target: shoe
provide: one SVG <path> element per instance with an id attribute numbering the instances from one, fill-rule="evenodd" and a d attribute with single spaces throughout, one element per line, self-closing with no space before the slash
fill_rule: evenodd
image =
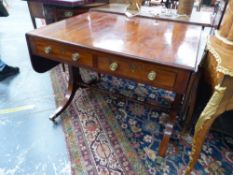
<path id="1" fill-rule="evenodd" d="M 19 68 L 17 67 L 13 67 L 6 65 L 2 71 L 0 71 L 0 81 L 1 81 L 11 76 L 15 75 L 19 73 Z"/>

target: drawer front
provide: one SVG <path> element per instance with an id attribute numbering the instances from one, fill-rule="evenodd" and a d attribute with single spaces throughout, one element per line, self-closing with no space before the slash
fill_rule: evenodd
<path id="1" fill-rule="evenodd" d="M 107 73 L 110 73 L 114 75 L 118 75 L 127 78 L 135 80 L 139 82 L 150 84 L 154 86 L 168 89 L 172 89 L 175 85 L 176 80 L 177 76 L 177 72 L 173 71 L 174 70 L 166 67 L 161 67 L 158 65 L 152 65 L 152 64 L 140 61 L 132 61 L 121 58 L 116 58 L 102 57 L 102 56 L 97 58 L 97 65 L 98 69 Z"/>
<path id="2" fill-rule="evenodd" d="M 93 65 L 92 55 L 86 52 L 71 46 L 67 46 L 67 44 L 55 43 L 57 42 L 51 41 L 47 41 L 49 40 L 44 41 L 43 39 L 33 39 L 35 40 L 31 41 L 33 46 L 33 54 L 54 60 L 68 63 L 74 65 L 80 65 L 85 66 L 92 67 Z"/>

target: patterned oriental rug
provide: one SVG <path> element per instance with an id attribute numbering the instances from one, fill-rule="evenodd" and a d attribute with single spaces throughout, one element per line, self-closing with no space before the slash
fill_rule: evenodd
<path id="1" fill-rule="evenodd" d="M 72 103 L 61 116 L 61 118 L 71 162 L 72 174 L 75 175 L 165 175 L 181 175 L 187 164 L 191 148 L 191 141 L 192 137 L 189 135 L 181 135 L 181 129 L 178 121 L 174 130 L 175 130 L 170 142 L 166 158 L 161 158 L 158 154 L 158 148 L 162 138 L 163 131 L 163 127 L 168 115 L 151 107 L 116 96 L 107 94 L 90 88 L 78 90 Z M 204 145 L 199 159 L 192 174 L 195 175 L 202 175 L 206 174 L 213 175 L 233 175 L 233 138 L 216 132 L 211 132 L 208 137 Z M 51 74 L 57 105 L 62 101 L 67 82 L 66 77 L 60 68 L 58 67 L 53 70 Z"/>

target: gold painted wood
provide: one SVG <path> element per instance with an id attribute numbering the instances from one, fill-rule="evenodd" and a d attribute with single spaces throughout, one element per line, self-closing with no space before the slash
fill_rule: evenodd
<path id="1" fill-rule="evenodd" d="M 233 24 L 233 0 L 229 0 L 226 11 L 224 15 L 223 21 L 220 28 L 220 35 L 224 37 L 227 37 L 231 29 L 231 27 Z"/>
<path id="2" fill-rule="evenodd" d="M 216 86 L 213 94 L 200 116 L 197 122 L 195 127 L 195 131 L 192 144 L 192 151 L 190 156 L 190 160 L 187 168 L 184 175 L 189 175 L 194 167 L 197 160 L 201 151 L 202 146 L 208 133 L 210 128 L 215 120 L 223 113 L 233 109 L 233 61 L 232 57 L 233 53 L 232 47 L 233 49 L 233 44 L 225 38 L 221 37 L 217 35 L 209 38 L 207 45 L 209 52 L 206 60 L 207 64 L 205 75 L 208 70 L 210 84 L 212 85 L 218 83 L 218 85 Z"/>
<path id="3" fill-rule="evenodd" d="M 192 13 L 194 2 L 194 0 L 180 0 L 179 3 L 178 9 L 177 12 L 178 14 L 182 15 L 186 14 L 184 15 L 190 15 Z"/>
<path id="4" fill-rule="evenodd" d="M 205 108 L 201 114 L 199 118 L 195 127 L 195 132 L 193 138 L 192 147 L 192 151 L 190 155 L 190 158 L 189 163 L 185 172 L 185 175 L 189 175 L 194 167 L 197 160 L 201 151 L 202 146 L 208 133 L 210 128 L 215 120 L 225 111 L 228 110 L 233 109 L 233 108 L 227 108 L 227 107 L 229 103 L 229 98 L 232 99 L 233 93 L 233 81 L 232 77 L 228 76 L 224 76 L 223 80 L 222 80 L 221 84 L 217 85 L 213 94 Z"/>
<path id="5" fill-rule="evenodd" d="M 138 15 L 140 13 L 141 7 L 143 1 L 141 0 L 130 0 L 130 4 L 127 8 L 125 12 L 125 15 L 128 17 L 132 17 Z"/>
<path id="6" fill-rule="evenodd" d="M 185 172 L 185 175 L 189 175 L 194 167 L 197 160 L 201 151 L 202 146 L 210 128 L 215 120 L 223 113 L 233 109 L 233 54 L 233 14 L 233 0 L 231 0 L 228 4 L 224 19 L 221 26 L 219 30 L 215 32 L 215 36 L 210 36 L 207 43 L 207 48 L 209 52 L 206 61 L 204 74 L 208 81 L 211 86 L 218 84 L 215 88 L 214 92 L 212 96 L 200 116 L 195 127 L 195 131 L 193 139 L 192 147 L 192 151 L 190 155 L 189 163 Z"/>
<path id="7" fill-rule="evenodd" d="M 216 32 L 216 36 L 213 36 L 209 37 L 207 44 L 207 49 L 208 47 L 209 52 L 211 52 L 215 58 L 217 62 L 217 68 L 216 66 L 217 71 L 222 73 L 233 77 L 233 57 L 233 42 L 228 41 L 227 39 L 221 38 L 218 34 L 218 32 Z"/>

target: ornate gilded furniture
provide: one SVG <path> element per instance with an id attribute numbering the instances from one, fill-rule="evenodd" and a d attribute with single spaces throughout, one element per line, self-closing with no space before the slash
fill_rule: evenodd
<path id="1" fill-rule="evenodd" d="M 201 114 L 196 124 L 195 129 L 192 146 L 192 151 L 190 157 L 190 161 L 186 170 L 185 174 L 190 174 L 199 156 L 201 149 L 209 130 L 216 118 L 226 111 L 233 110 L 233 12 L 233 1 L 231 0 L 228 5 L 228 7 L 224 16 L 224 19 L 219 31 L 216 31 L 214 36 L 209 37 L 207 44 L 208 54 L 207 58 L 203 67 L 205 68 L 204 75 L 208 78 L 206 78 L 213 89 L 213 93 L 209 101 L 204 109 Z"/>
<path id="2" fill-rule="evenodd" d="M 140 12 L 141 6 L 143 1 L 141 0 L 131 0 L 129 5 L 128 5 L 126 9 L 125 14 L 127 17 L 133 17 L 140 14 Z"/>
<path id="3" fill-rule="evenodd" d="M 96 71 L 102 73 L 133 80 L 137 82 L 143 83 L 168 90 L 174 91 L 177 94 L 170 110 L 170 116 L 166 123 L 164 131 L 164 136 L 159 149 L 159 155 L 165 156 L 168 144 L 178 112 L 182 103 L 182 98 L 186 99 L 190 97 L 190 90 L 194 83 L 193 76 L 197 71 L 201 58 L 198 53 L 202 29 L 198 26 L 164 21 L 157 21 L 157 25 L 153 25 L 155 20 L 137 17 L 129 19 L 122 15 L 98 12 L 89 12 L 84 14 L 55 23 L 28 33 L 26 35 L 33 68 L 38 72 L 44 72 L 50 69 L 59 63 L 67 63 L 69 66 L 69 83 L 65 101 L 63 106 L 59 107 L 55 114 L 52 117 L 53 120 L 68 106 L 72 99 L 76 90 L 84 84 L 79 73 L 79 67 L 85 67 Z"/>

